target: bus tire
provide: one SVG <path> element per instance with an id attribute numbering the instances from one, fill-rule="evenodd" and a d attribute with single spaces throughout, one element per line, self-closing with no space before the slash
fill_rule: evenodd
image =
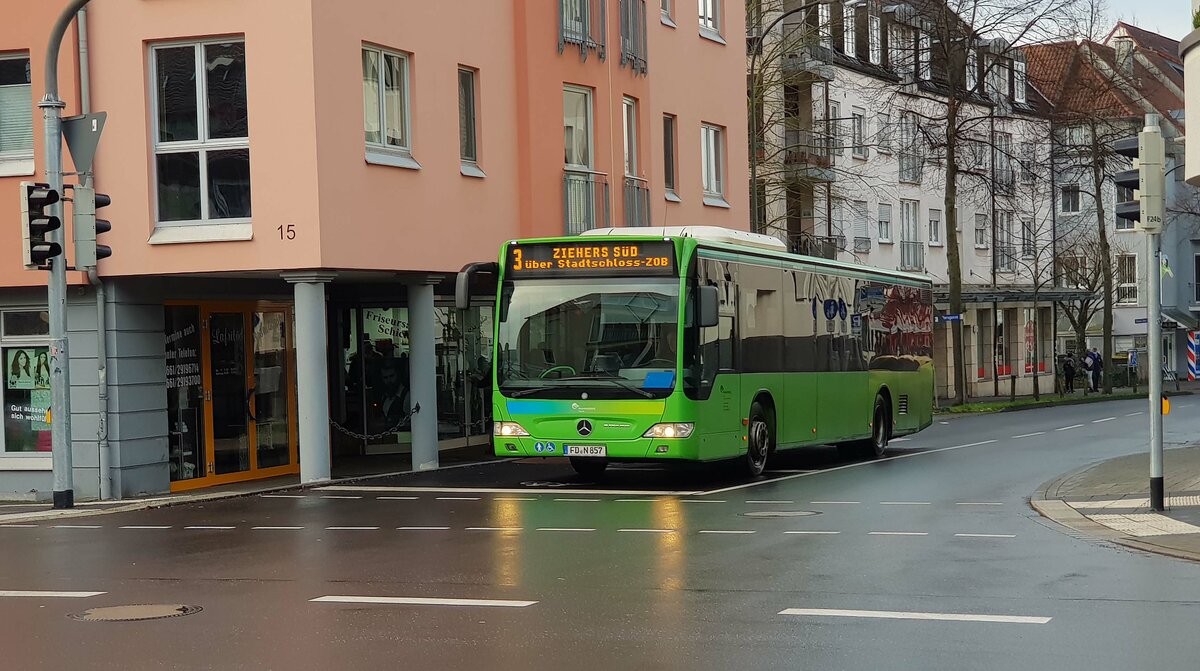
<path id="1" fill-rule="evenodd" d="M 602 477 L 608 466 L 608 460 L 603 458 L 583 457 L 570 457 L 569 460 L 572 467 L 578 475 L 587 478 L 598 479 Z"/>
<path id="2" fill-rule="evenodd" d="M 872 418 L 872 438 L 864 444 L 866 454 L 875 458 L 883 457 L 887 449 L 890 436 L 891 413 L 889 405 L 882 395 L 876 395 Z"/>
<path id="3" fill-rule="evenodd" d="M 770 415 L 759 401 L 755 401 L 751 406 L 747 430 L 747 450 L 742 459 L 742 469 L 745 475 L 752 477 L 758 477 L 763 473 L 771 450 L 773 428 Z"/>

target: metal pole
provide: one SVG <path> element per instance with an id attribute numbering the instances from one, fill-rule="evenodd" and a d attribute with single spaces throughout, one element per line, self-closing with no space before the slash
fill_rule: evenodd
<path id="1" fill-rule="evenodd" d="M 66 290 L 67 247 L 64 226 L 51 233 L 51 241 L 59 243 L 63 253 L 50 259 L 51 267 L 48 279 L 48 308 L 50 325 L 50 365 L 52 398 L 51 423 L 53 476 L 53 508 L 72 508 L 74 504 L 70 398 L 69 357 L 67 339 Z M 61 194 L 63 187 L 63 169 L 61 113 L 66 104 L 58 97 L 58 58 L 62 40 L 72 20 L 88 0 L 72 0 L 59 16 L 50 34 L 44 66 L 45 95 L 38 105 L 44 112 L 44 147 L 45 179 L 50 187 Z M 51 206 L 51 213 L 64 220 L 62 201 Z"/>
<path id="2" fill-rule="evenodd" d="M 1160 285 L 1161 281 L 1160 250 L 1160 235 L 1156 233 L 1147 234 L 1148 255 L 1150 262 L 1148 288 L 1148 355 L 1150 367 L 1149 398 L 1151 424 L 1150 429 L 1150 449 L 1151 464 L 1150 495 L 1151 509 L 1158 511 L 1164 510 L 1163 445 L 1161 338 L 1161 326 Z"/>

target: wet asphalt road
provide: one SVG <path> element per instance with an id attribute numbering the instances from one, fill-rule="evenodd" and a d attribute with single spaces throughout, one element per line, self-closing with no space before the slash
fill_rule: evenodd
<path id="1" fill-rule="evenodd" d="M 894 446 L 895 459 L 845 464 L 826 449 L 780 462 L 775 480 L 745 486 L 706 474 L 616 471 L 599 487 L 579 483 L 563 464 L 502 464 L 363 483 L 364 487 L 319 490 L 0 528 L 0 669 L 1034 669 L 1196 668 L 1200 605 L 1200 566 L 1078 539 L 1034 514 L 1026 499 L 1044 481 L 1102 459 L 1145 449 L 1145 402 L 1126 401 L 949 420 Z M 140 622 L 80 622 L 67 617 L 90 608 L 163 602 L 203 606 L 198 615 Z M 1200 400 L 1180 399 L 1166 425 L 1169 446 L 1200 438 Z M 345 603 L 343 597 L 401 597 L 422 603 Z M 15 591 L 104 592 L 95 596 L 4 595 Z"/>

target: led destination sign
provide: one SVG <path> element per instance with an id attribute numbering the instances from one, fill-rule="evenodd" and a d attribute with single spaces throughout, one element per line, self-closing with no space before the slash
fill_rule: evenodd
<path id="1" fill-rule="evenodd" d="M 603 241 L 513 244 L 507 249 L 506 272 L 511 277 L 542 277 L 628 275 L 671 275 L 675 273 L 674 245 L 670 241 L 652 240 L 648 241 Z"/>

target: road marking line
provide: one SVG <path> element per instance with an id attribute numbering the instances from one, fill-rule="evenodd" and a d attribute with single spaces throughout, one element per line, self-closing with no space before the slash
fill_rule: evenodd
<path id="1" fill-rule="evenodd" d="M 324 529 L 329 530 L 377 530 L 381 527 L 375 526 L 331 526 Z"/>
<path id="2" fill-rule="evenodd" d="M 622 529 L 618 529 L 618 532 L 632 532 L 655 533 L 674 533 L 676 529 L 662 529 L 640 528 L 624 528 Z"/>
<path id="3" fill-rule="evenodd" d="M 447 496 L 445 497 L 436 497 L 435 501 L 436 500 L 451 501 L 476 501 L 480 500 L 480 497 L 451 497 Z"/>
<path id="4" fill-rule="evenodd" d="M 1108 417 L 1103 419 L 1093 420 L 1092 424 L 1093 423 L 1101 423 L 1111 421 L 1117 418 L 1113 417 Z"/>
<path id="5" fill-rule="evenodd" d="M 55 525 L 51 528 L 74 529 L 97 529 L 102 528 L 101 525 L 82 525 L 65 524 L 61 525 Z"/>
<path id="6" fill-rule="evenodd" d="M 757 532 L 754 530 L 701 530 L 697 533 L 704 534 L 753 534 Z"/>
<path id="7" fill-rule="evenodd" d="M 806 530 L 793 530 L 791 531 L 785 531 L 784 534 L 807 535 L 836 535 L 842 533 L 839 531 L 828 531 Z"/>
<path id="8" fill-rule="evenodd" d="M 85 598 L 107 594 L 106 592 L 94 591 L 96 592 L 78 591 L 38 591 L 16 590 L 0 590 L 0 597 L 21 597 L 44 598 Z"/>
<path id="9" fill-rule="evenodd" d="M 38 525 L 34 524 L 4 524 L 0 526 L 0 528 L 37 528 Z"/>
<path id="10" fill-rule="evenodd" d="M 1045 434 L 1045 431 L 1039 431 L 1035 432 L 1012 436 L 1012 439 L 1018 439 L 1036 436 Z"/>
<path id="11" fill-rule="evenodd" d="M 536 531 L 563 532 L 595 532 L 596 528 L 562 528 L 544 527 L 542 528 L 537 528 Z"/>
<path id="12" fill-rule="evenodd" d="M 450 494 L 546 494 L 565 495 L 569 494 L 596 495 L 623 495 L 638 496 L 647 494 L 646 490 L 618 489 L 538 488 L 533 487 L 513 488 L 464 487 L 377 486 L 332 485 L 319 488 L 323 491 L 337 491 L 377 493 L 427 493 Z M 700 494 L 700 491 L 663 491 L 654 493 L 661 495 L 686 496 Z"/>
<path id="13" fill-rule="evenodd" d="M 796 478 L 816 476 L 857 467 L 871 466 L 894 460 L 909 458 L 948 451 L 962 449 L 996 443 L 998 438 L 961 445 L 925 450 L 844 465 L 822 470 L 805 473 L 800 473 L 779 478 L 729 487 L 720 489 L 697 493 L 698 497 L 728 492 L 766 484 L 777 483 Z"/>
<path id="14" fill-rule="evenodd" d="M 423 530 L 448 530 L 451 528 L 448 526 L 403 526 L 401 527 L 397 527 L 396 530 L 410 530 L 414 531 Z"/>
<path id="15" fill-rule="evenodd" d="M 120 529 L 149 530 L 163 530 L 171 528 L 171 526 L 161 525 L 128 525 L 124 526 L 119 526 Z"/>
<path id="16" fill-rule="evenodd" d="M 4 504 L 0 505 L 0 508 L 36 508 L 51 507 L 52 503 L 13 503 L 11 504 Z"/>
<path id="17" fill-rule="evenodd" d="M 640 498 L 638 499 L 614 499 L 614 502 L 655 502 L 660 499 L 646 498 Z"/>
<path id="18" fill-rule="evenodd" d="M 537 501 L 538 499 L 534 497 L 496 497 L 492 500 L 499 501 Z"/>
<path id="19" fill-rule="evenodd" d="M 704 499 L 681 499 L 681 502 L 686 503 L 726 503 L 726 500 Z"/>
<path id="20" fill-rule="evenodd" d="M 380 597 L 358 596 L 323 596 L 309 600 L 312 602 L 362 604 L 417 605 L 466 606 L 497 607 L 526 607 L 539 603 L 535 601 L 472 599 L 427 598 L 417 597 Z"/>
<path id="21" fill-rule="evenodd" d="M 1075 425 L 1071 425 L 1069 426 L 1056 428 L 1055 431 L 1062 431 L 1069 430 L 1082 427 L 1084 424 L 1077 424 Z"/>
<path id="22" fill-rule="evenodd" d="M 794 503 L 794 501 L 786 500 L 747 500 L 743 503 L 750 504 L 783 504 L 785 505 Z"/>
<path id="23" fill-rule="evenodd" d="M 956 533 L 954 537 L 973 538 L 1015 538 L 1016 534 L 986 534 L 964 533 Z"/>
<path id="24" fill-rule="evenodd" d="M 304 495 L 280 494 L 261 494 L 259 498 L 292 498 L 297 499 L 308 498 Z"/>
<path id="25" fill-rule="evenodd" d="M 1123 416 L 1129 417 L 1143 414 L 1143 412 L 1142 411 L 1138 411 L 1136 412 L 1128 413 Z"/>
<path id="26" fill-rule="evenodd" d="M 361 496 L 339 495 L 324 495 L 319 498 L 326 499 L 341 499 L 354 500 L 361 499 Z"/>
<path id="27" fill-rule="evenodd" d="M 184 529 L 189 530 L 231 530 L 237 528 L 234 526 L 185 526 Z"/>
<path id="28" fill-rule="evenodd" d="M 419 500 L 419 497 L 413 496 L 379 496 L 375 498 L 378 500 Z"/>
<path id="29" fill-rule="evenodd" d="M 879 503 L 882 505 L 932 505 L 931 502 L 915 502 L 893 501 L 884 501 Z"/>
<path id="30" fill-rule="evenodd" d="M 301 526 L 256 526 L 251 528 L 254 530 L 301 530 L 305 528 Z"/>
<path id="31" fill-rule="evenodd" d="M 956 502 L 956 505 L 971 506 L 1000 506 L 1005 505 L 1001 502 Z"/>
<path id="32" fill-rule="evenodd" d="M 523 527 L 467 527 L 466 531 L 488 531 L 511 532 L 523 531 Z"/>
<path id="33" fill-rule="evenodd" d="M 910 438 L 901 437 L 899 438 L 892 438 L 891 437 L 890 442 L 903 442 L 911 440 Z"/>
<path id="34" fill-rule="evenodd" d="M 789 608 L 782 611 L 778 615 L 801 616 L 853 617 L 861 618 L 921 620 L 1029 624 L 1045 624 L 1051 621 L 1052 617 L 1009 616 L 951 613 L 909 612 L 826 609 Z"/>
<path id="35" fill-rule="evenodd" d="M 860 501 L 811 501 L 810 503 L 815 505 L 819 505 L 848 504 L 860 504 Z"/>
<path id="36" fill-rule="evenodd" d="M 873 531 L 868 533 L 868 535 L 891 536 L 927 536 L 928 532 L 907 532 L 885 531 Z"/>
<path id="37" fill-rule="evenodd" d="M 600 502 L 602 499 L 578 498 L 555 498 L 554 501 L 559 502 Z"/>

